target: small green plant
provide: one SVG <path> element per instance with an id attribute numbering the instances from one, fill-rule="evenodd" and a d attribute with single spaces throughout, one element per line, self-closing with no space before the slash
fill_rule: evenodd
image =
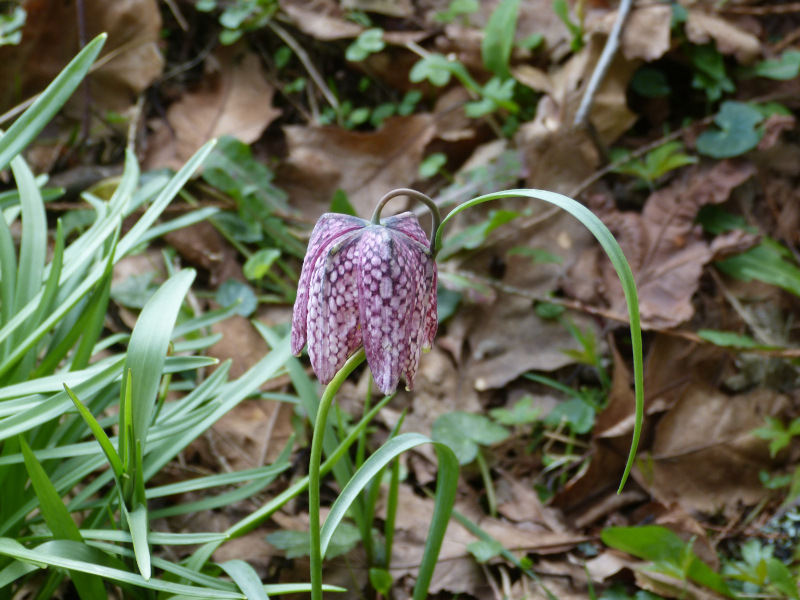
<path id="1" fill-rule="evenodd" d="M 662 145 L 648 153 L 644 159 L 634 159 L 615 168 L 614 172 L 640 178 L 647 188 L 654 189 L 656 182 L 670 172 L 687 165 L 697 163 L 698 159 L 685 153 L 683 143 L 674 141 Z M 628 155 L 627 151 L 615 149 L 611 155 L 612 161 L 616 162 L 624 159 Z"/>
<path id="2" fill-rule="evenodd" d="M 694 76 L 692 82 L 692 87 L 704 91 L 709 103 L 713 103 L 721 99 L 724 93 L 731 93 L 735 91 L 735 84 L 728 75 L 723 56 L 713 43 L 701 45 L 687 45 L 687 51 L 694 70 Z"/>
<path id="3" fill-rule="evenodd" d="M 233 2 L 227 3 L 219 16 L 219 23 L 225 28 L 219 35 L 220 42 L 224 45 L 232 45 L 245 34 L 264 28 L 279 9 L 278 0 L 233 0 Z M 198 0 L 195 7 L 199 12 L 212 12 L 218 8 L 218 0 Z"/>
<path id="4" fill-rule="evenodd" d="M 780 420 L 773 417 L 765 416 L 765 426 L 754 430 L 750 433 L 758 438 L 770 441 L 769 448 L 771 456 L 774 457 L 781 450 L 788 447 L 794 437 L 800 436 L 800 418 L 796 418 L 787 426 Z"/>
<path id="5" fill-rule="evenodd" d="M 735 157 L 754 149 L 762 139 L 764 132 L 760 125 L 766 118 L 764 112 L 756 107 L 749 104 L 735 101 L 727 101 L 722 104 L 720 111 L 714 118 L 715 127 L 704 132 L 697 138 L 697 149 L 700 154 L 719 159 Z"/>
<path id="6" fill-rule="evenodd" d="M 480 7 L 478 0 L 451 0 L 447 10 L 435 13 L 434 21 L 441 23 L 451 23 L 459 19 L 464 23 L 468 23 L 468 15 L 473 14 L 479 11 Z"/>
<path id="7" fill-rule="evenodd" d="M 345 55 L 346 59 L 350 61 L 357 62 L 362 61 L 372 54 L 382 51 L 385 47 L 385 43 L 383 39 L 384 30 L 380 28 L 370 28 L 362 32 L 347 49 Z"/>
<path id="8" fill-rule="evenodd" d="M 420 178 L 424 179 L 428 179 L 440 173 L 447 162 L 447 157 L 444 153 L 436 152 L 429 155 L 421 162 L 418 170 Z"/>
<path id="9" fill-rule="evenodd" d="M 759 77 L 782 81 L 791 80 L 797 78 L 800 73 L 800 51 L 794 50 L 788 50 L 776 59 L 768 59 L 760 62 L 753 67 L 747 68 L 742 70 L 744 76 Z"/>
<path id="10" fill-rule="evenodd" d="M 481 447 L 498 443 L 506 439 L 509 435 L 509 431 L 482 415 L 458 411 L 442 414 L 432 425 L 432 439 L 445 444 L 453 450 L 460 465 L 466 465 L 475 461 L 479 466 L 487 496 L 487 500 L 491 516 L 496 516 L 497 506 L 495 491 L 488 464 Z"/>
<path id="11" fill-rule="evenodd" d="M 13 9 L 10 14 L 6 14 L 0 15 L 0 46 L 7 45 L 18 45 L 22 38 L 22 29 L 26 23 L 27 13 L 25 9 L 19 5 L 14 5 Z"/>
<path id="12" fill-rule="evenodd" d="M 738 255 L 716 262 L 715 266 L 725 274 L 743 281 L 755 280 L 779 287 L 796 296 L 800 296 L 800 270 L 791 252 L 783 245 L 765 236 L 760 244 Z"/>
<path id="13" fill-rule="evenodd" d="M 566 0 L 554 0 L 552 4 L 552 9 L 554 12 L 567 28 L 571 35 L 571 48 L 574 53 L 581 50 L 585 44 L 584 40 L 583 13 L 577 15 L 577 20 L 573 21 Z"/>
<path id="14" fill-rule="evenodd" d="M 738 583 L 744 595 L 768 594 L 772 597 L 800 600 L 800 593 L 797 586 L 797 580 L 782 561 L 773 556 L 773 547 L 769 545 L 764 545 L 758 540 L 749 540 L 741 546 L 741 560 L 731 560 L 725 564 L 722 572 L 728 577 Z"/>
<path id="15" fill-rule="evenodd" d="M 690 580 L 715 591 L 728 598 L 735 598 L 724 579 L 699 558 L 693 550 L 694 541 L 684 542 L 676 533 L 664 527 L 651 525 L 639 527 L 613 527 L 604 529 L 601 535 L 602 540 L 606 545 L 652 563 L 649 569 L 682 581 Z"/>

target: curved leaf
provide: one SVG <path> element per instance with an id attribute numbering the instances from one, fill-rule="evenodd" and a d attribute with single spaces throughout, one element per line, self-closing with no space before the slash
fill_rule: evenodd
<path id="1" fill-rule="evenodd" d="M 457 488 L 459 467 L 455 455 L 448 446 L 431 440 L 422 434 L 410 433 L 398 436 L 384 445 L 369 457 L 344 488 L 334 503 L 321 531 L 321 548 L 323 557 L 335 529 L 365 486 L 387 465 L 402 452 L 423 444 L 433 444 L 439 460 L 434 511 L 423 557 L 418 574 L 413 596 L 414 600 L 425 600 L 455 499 Z"/>
<path id="2" fill-rule="evenodd" d="M 641 433 L 644 406 L 642 344 L 639 308 L 635 282 L 630 266 L 615 238 L 601 220 L 582 204 L 571 198 L 554 192 L 531 189 L 516 189 L 484 195 L 462 204 L 449 213 L 438 228 L 435 238 L 435 247 L 437 251 L 442 247 L 442 237 L 445 224 L 458 213 L 473 206 L 492 200 L 514 197 L 526 197 L 542 200 L 563 209 L 579 220 L 595 237 L 601 245 L 611 261 L 621 282 L 625 296 L 629 315 L 634 368 L 635 402 L 635 423 L 631 449 L 618 492 L 623 488 L 633 465 Z"/>

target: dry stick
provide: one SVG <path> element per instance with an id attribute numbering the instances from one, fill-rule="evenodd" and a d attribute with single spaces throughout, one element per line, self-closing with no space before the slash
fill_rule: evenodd
<path id="1" fill-rule="evenodd" d="M 619 45 L 619 41 L 622 30 L 632 5 L 632 0 L 622 0 L 619 7 L 617 16 L 597 64 L 588 83 L 587 88 L 576 114 L 574 123 L 575 127 L 587 127 L 589 114 L 595 96 L 610 66 Z"/>
<path id="2" fill-rule="evenodd" d="M 179 25 L 184 32 L 189 32 L 189 25 L 179 8 L 175 3 L 174 0 L 165 0 L 165 2 L 169 8 Z"/>
<path id="3" fill-rule="evenodd" d="M 709 271 L 715 283 L 725 297 L 728 302 L 738 314 L 743 321 L 750 327 L 756 337 L 761 343 L 774 346 L 779 344 L 777 339 L 776 341 L 769 331 L 761 327 L 755 319 L 750 311 L 746 309 L 732 293 L 728 289 L 716 269 L 710 267 Z"/>
<path id="4" fill-rule="evenodd" d="M 796 42 L 800 37 L 800 27 L 795 29 L 784 37 L 781 41 L 773 45 L 771 50 L 776 54 L 780 53 L 787 48 Z"/>
<path id="5" fill-rule="evenodd" d="M 309 74 L 309 75 L 336 113 L 339 114 L 340 110 L 339 102 L 326 84 L 321 76 L 311 61 L 305 50 L 283 27 L 271 20 L 268 23 L 268 27 L 282 39 L 295 53 Z"/>

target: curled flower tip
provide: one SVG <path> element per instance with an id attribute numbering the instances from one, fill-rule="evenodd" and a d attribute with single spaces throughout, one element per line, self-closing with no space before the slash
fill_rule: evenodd
<path id="1" fill-rule="evenodd" d="M 378 387 L 385 394 L 395 393 L 401 375 L 405 378 L 408 389 L 412 389 L 421 351 L 430 349 L 437 329 L 436 294 L 437 270 L 428 240 L 417 219 L 412 213 L 407 212 L 375 223 L 345 215 L 328 213 L 322 216 L 313 230 L 300 278 L 292 325 L 292 352 L 298 355 L 307 341 L 312 368 L 321 382 L 327 385 L 350 356 L 363 344 L 367 360 Z"/>

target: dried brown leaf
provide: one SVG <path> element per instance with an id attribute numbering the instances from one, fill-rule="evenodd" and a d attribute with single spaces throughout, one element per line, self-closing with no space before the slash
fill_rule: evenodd
<path id="1" fill-rule="evenodd" d="M 733 509 L 738 504 L 753 505 L 769 493 L 759 479 L 759 471 L 772 469 L 776 462 L 770 459 L 766 442 L 750 435 L 751 431 L 762 423 L 765 416 L 779 417 L 791 404 L 787 397 L 771 390 L 760 388 L 746 394 L 730 396 L 697 379 L 671 410 L 662 417 L 657 426 L 652 447 L 652 457 L 648 462 L 649 467 L 636 470 L 635 477 L 656 499 L 665 504 L 677 503 L 685 510 L 709 514 L 722 510 Z"/>
<path id="2" fill-rule="evenodd" d="M 160 121 L 153 122 L 155 133 L 150 143 L 151 150 L 146 162 L 149 168 L 164 166 L 178 168 L 206 142 L 211 139 L 227 135 L 233 136 L 245 143 L 251 143 L 258 139 L 270 123 L 280 115 L 281 111 L 272 106 L 274 88 L 266 81 L 258 55 L 249 51 L 240 52 L 234 47 L 225 47 L 207 61 L 205 78 L 198 89 L 188 92 L 166 110 L 169 126 Z"/>
<path id="3" fill-rule="evenodd" d="M 306 0 L 281 0 L 280 4 L 283 11 L 287 14 L 294 25 L 304 33 L 320 41 L 328 41 L 342 39 L 355 38 L 364 30 L 358 23 L 344 19 L 344 12 L 334 0 L 320 0 L 310 3 Z"/>
<path id="4" fill-rule="evenodd" d="M 407 187 L 415 181 L 425 147 L 435 133 L 433 120 L 429 114 L 416 114 L 411 116 L 388 119 L 378 131 L 365 133 L 349 131 L 336 127 L 311 127 L 289 126 L 284 129 L 290 155 L 279 170 L 277 184 L 288 192 L 294 206 L 302 210 L 308 217 L 315 218 L 327 211 L 336 189 L 343 189 L 361 217 L 369 218 L 378 200 L 387 192 L 397 187 Z M 403 203 L 397 202 L 387 207 L 386 215 L 401 208 Z"/>
<path id="5" fill-rule="evenodd" d="M 470 350 L 470 354 L 462 358 L 460 366 L 465 373 L 464 380 L 470 380 L 478 391 L 500 388 L 528 370 L 553 371 L 575 361 L 563 351 L 579 349 L 579 344 L 559 321 L 539 318 L 529 297 L 500 289 L 496 300 L 457 312 L 448 325 L 448 338 L 454 330 L 461 331 Z M 512 246 L 525 245 L 548 251 L 560 257 L 562 263 L 544 263 L 533 265 L 528 257 L 511 256 L 503 262 L 505 271 L 501 284 L 543 297 L 557 288 L 564 273 L 592 242 L 593 238 L 579 222 L 566 213 L 557 212 L 551 218 L 535 219 L 532 227 L 521 228 L 512 223 L 497 231 L 502 237 L 495 246 L 479 252 L 463 264 L 470 272 L 481 273 L 497 257 L 502 257 Z M 583 330 L 595 326 L 591 320 L 581 314 L 569 317 Z M 531 204 L 527 200 L 523 203 L 506 205 L 519 210 Z"/>
<path id="6" fill-rule="evenodd" d="M 714 41 L 718 50 L 724 55 L 733 55 L 740 63 L 747 64 L 754 62 L 761 53 L 761 46 L 758 37 L 736 26 L 721 17 L 695 9 L 689 9 L 685 29 L 688 40 L 695 44 L 704 44 Z"/>
<path id="7" fill-rule="evenodd" d="M 694 223 L 697 212 L 704 205 L 721 203 L 728 199 L 732 190 L 754 175 L 755 170 L 751 163 L 724 160 L 710 167 L 694 169 L 671 185 L 653 193 L 647 201 L 641 214 L 630 212 L 624 213 L 600 207 L 601 217 L 615 235 L 631 266 L 636 282 L 644 328 L 670 328 L 690 319 L 694 313 L 692 298 L 698 287 L 703 267 L 717 253 L 723 251 L 726 242 L 737 246 L 743 242 L 740 236 L 722 238 L 713 249 L 704 239 L 702 229 Z M 627 314 L 623 292 L 615 270 L 604 256 L 600 261 L 602 286 L 599 290 L 622 319 Z M 585 293 L 582 287 L 566 285 L 570 293 Z M 580 298 L 591 302 L 591 297 Z"/>
<path id="8" fill-rule="evenodd" d="M 539 101 L 535 119 L 521 126 L 515 138 L 518 147 L 523 149 L 528 170 L 527 186 L 569 194 L 578 182 L 585 179 L 594 172 L 600 163 L 599 155 L 588 133 L 584 129 L 574 127 L 575 114 L 586 89 L 586 85 L 602 51 L 606 35 L 592 35 L 588 44 L 561 68 L 550 75 L 549 92 Z M 589 118 L 604 144 L 610 145 L 635 122 L 637 116 L 628 109 L 626 99 L 627 88 L 631 77 L 639 65 L 639 61 L 629 61 L 619 53 L 612 62 L 608 72 L 595 97 Z M 543 88 L 546 81 L 533 72 L 526 72 L 531 83 Z"/>
<path id="9" fill-rule="evenodd" d="M 84 7 L 87 40 L 105 31 L 109 36 L 100 59 L 112 57 L 101 67 L 88 76 L 93 110 L 122 112 L 134 103 L 137 96 L 161 74 L 164 62 L 158 49 L 162 22 L 159 8 L 155 0 L 118 0 L 111 2 L 100 0 L 85 0 Z M 0 48 L 0 77 L 4 81 L 14 81 L 15 85 L 5 85 L 0 96 L 0 106 L 5 108 L 40 91 L 54 79 L 79 49 L 78 27 L 71 25 L 77 22 L 76 3 L 56 0 L 38 0 L 25 3 L 27 18 L 21 43 L 15 46 L 8 45 Z M 83 94 L 76 94 L 66 108 L 73 114 L 82 117 L 85 100 Z"/>
<path id="10" fill-rule="evenodd" d="M 627 17 L 620 39 L 620 49 L 625 58 L 629 60 L 640 59 L 650 62 L 661 57 L 670 49 L 672 12 L 669 6 L 656 4 L 634 8 Z M 609 34 L 618 16 L 618 11 L 612 11 L 602 17 L 592 30 Z"/>

